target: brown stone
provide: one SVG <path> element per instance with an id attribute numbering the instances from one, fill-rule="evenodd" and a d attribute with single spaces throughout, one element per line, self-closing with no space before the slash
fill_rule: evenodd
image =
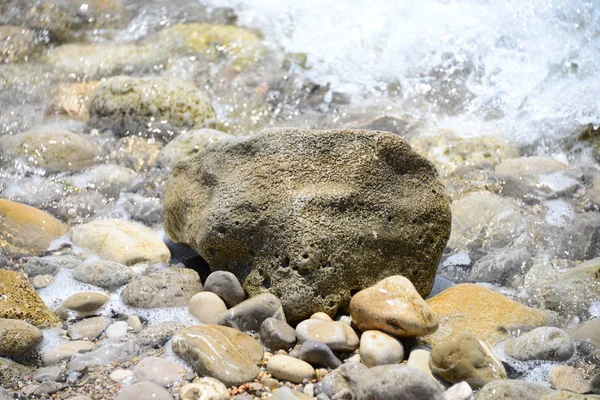
<path id="1" fill-rule="evenodd" d="M 79 121 L 87 121 L 89 118 L 89 106 L 91 102 L 91 96 L 93 92 L 101 83 L 100 81 L 91 81 L 87 82 L 63 83 L 58 86 L 56 94 L 51 102 L 46 114 L 49 116 L 64 116 Z"/>

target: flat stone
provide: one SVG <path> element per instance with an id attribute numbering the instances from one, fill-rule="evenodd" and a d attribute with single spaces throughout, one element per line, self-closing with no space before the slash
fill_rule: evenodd
<path id="1" fill-rule="evenodd" d="M 81 263 L 80 259 L 71 255 L 66 255 L 62 256 L 29 257 L 23 268 L 25 273 L 31 278 L 40 275 L 55 275 L 60 269 L 65 268 L 72 269 Z"/>
<path id="2" fill-rule="evenodd" d="M 169 340 L 174 335 L 183 329 L 185 325 L 179 322 L 173 321 L 166 321 L 148 327 L 142 330 L 137 336 L 138 342 L 143 346 L 156 347 L 161 346 Z"/>
<path id="3" fill-rule="evenodd" d="M 129 361 L 140 353 L 141 347 L 139 343 L 130 336 L 106 339 L 91 351 L 83 354 L 74 355 L 69 364 L 69 369 L 79 371 L 91 365 L 105 365 L 117 362 Z"/>
<path id="4" fill-rule="evenodd" d="M 275 390 L 271 399 L 274 400 L 309 400 L 313 398 L 313 397 L 305 394 L 297 390 L 294 390 L 284 386 Z"/>
<path id="5" fill-rule="evenodd" d="M 263 345 L 272 351 L 283 350 L 287 351 L 295 345 L 296 341 L 296 333 L 295 329 L 285 322 L 271 317 L 264 320 L 260 328 L 260 338 Z"/>
<path id="6" fill-rule="evenodd" d="M 298 358 L 312 365 L 335 369 L 341 365 L 341 361 L 335 356 L 330 348 L 325 343 L 309 340 L 303 343 L 298 352 Z"/>
<path id="7" fill-rule="evenodd" d="M 199 322 L 209 324 L 217 324 L 219 314 L 221 314 L 227 311 L 227 306 L 219 296 L 211 292 L 204 291 L 195 294 L 189 301 L 188 308 L 189 313 L 196 318 Z"/>
<path id="8" fill-rule="evenodd" d="M 263 356 L 263 348 L 261 344 L 251 337 L 237 330 L 223 326 L 206 324 L 189 327 L 182 330 L 173 338 L 173 350 L 180 357 L 192 365 L 199 376 L 209 376 L 219 380 L 228 386 L 237 385 L 251 381 L 257 376 L 259 371 L 258 364 Z"/>
<path id="9" fill-rule="evenodd" d="M 226 386 L 218 380 L 210 377 L 202 377 L 196 382 L 184 385 L 181 389 L 181 400 L 196 400 L 200 399 L 209 400 L 229 400 L 230 396 Z"/>
<path id="10" fill-rule="evenodd" d="M 38 255 L 44 252 L 49 246 L 51 241 L 63 235 L 67 231 L 68 227 L 50 214 L 30 206 L 4 199 L 0 199 L 0 238 L 2 238 L 0 245 L 3 254 L 12 257 Z"/>
<path id="11" fill-rule="evenodd" d="M 74 245 L 84 248 L 88 252 L 95 254 L 104 259 L 129 265 L 144 261 L 155 262 L 153 261 L 167 262 L 170 258 L 170 252 L 157 233 L 150 229 L 138 223 L 122 220 L 110 219 L 108 220 L 98 220 L 74 227 L 71 232 L 71 237 Z"/>
<path id="12" fill-rule="evenodd" d="M 474 400 L 501 400 L 508 399 L 531 400 L 539 400 L 545 396 L 552 394 L 553 390 L 543 385 L 534 383 L 515 380 L 502 380 L 498 381 L 494 381 L 487 384 L 479 391 Z"/>
<path id="13" fill-rule="evenodd" d="M 40 397 L 44 395 L 49 395 L 57 392 L 63 389 L 66 386 L 62 383 L 49 381 L 44 381 L 37 386 L 33 392 L 34 397 L 35 395 Z"/>
<path id="14" fill-rule="evenodd" d="M 352 351 L 359 347 L 359 338 L 351 327 L 343 323 L 336 321 L 332 321 L 328 322 L 317 319 L 308 319 L 298 324 L 296 328 L 296 333 L 299 344 L 309 340 L 313 340 L 324 343 L 335 351 Z"/>
<path id="15" fill-rule="evenodd" d="M 439 319 L 440 323 L 438 331 L 421 339 L 433 345 L 452 333 L 458 331 L 468 331 L 489 345 L 493 345 L 501 340 L 511 338 L 509 332 L 513 330 L 532 328 L 547 325 L 551 319 L 549 313 L 542 310 L 534 309 L 523 305 L 491 290 L 475 284 L 466 283 L 454 286 L 427 300 L 428 304 Z"/>
<path id="16" fill-rule="evenodd" d="M 104 292 L 80 292 L 70 296 L 61 304 L 60 308 L 77 312 L 78 313 L 83 316 L 92 315 L 108 302 L 110 299 L 110 295 Z"/>
<path id="17" fill-rule="evenodd" d="M 142 399 L 165 400 L 173 400 L 173 398 L 167 390 L 156 384 L 151 382 L 138 382 L 121 390 L 115 398 L 115 400 L 137 400 Z"/>
<path id="18" fill-rule="evenodd" d="M 31 281 L 32 284 L 35 289 L 39 289 L 44 288 L 50 285 L 54 282 L 54 276 L 50 275 L 36 275 Z"/>
<path id="19" fill-rule="evenodd" d="M 490 382 L 496 380 L 507 379 L 507 374 L 502 364 L 495 356 L 489 347 L 472 334 L 460 330 L 448 336 L 437 343 L 431 348 L 430 367 L 433 373 L 448 382 L 453 383 L 458 383 L 465 381 L 473 388 L 478 389 Z"/>
<path id="20" fill-rule="evenodd" d="M 580 343 L 579 347 L 583 349 L 586 353 L 590 353 L 595 350 L 600 348 L 600 320 L 590 320 L 577 325 L 573 327 L 569 330 L 569 334 L 573 340 L 579 341 Z"/>
<path id="21" fill-rule="evenodd" d="M 27 322 L 19 320 L 0 318 L 0 356 L 15 356 L 33 350 L 37 344 L 41 341 L 43 336 L 40 330 Z"/>
<path id="22" fill-rule="evenodd" d="M 355 394 L 357 399 L 364 400 L 401 400 L 418 399 L 445 400 L 444 394 L 435 382 L 430 379 L 426 374 L 417 369 L 402 365 L 385 365 L 370 368 L 363 372 L 356 382 L 351 382 L 350 389 Z"/>
<path id="23" fill-rule="evenodd" d="M 570 392 L 582 394 L 590 391 L 590 385 L 582 371 L 571 366 L 565 365 L 555 365 L 549 372 L 548 377 L 552 387 L 558 390 L 565 390 Z"/>
<path id="24" fill-rule="evenodd" d="M 197 272 L 192 269 L 184 268 L 168 268 L 139 277 L 130 282 L 121 293 L 121 297 L 124 303 L 133 307 L 150 308 L 177 307 L 187 306 L 193 296 L 203 290 L 201 281 Z"/>
<path id="25" fill-rule="evenodd" d="M 307 362 L 285 355 L 274 355 L 268 360 L 267 367 L 267 372 L 278 379 L 287 380 L 294 383 L 300 383 L 305 379 L 310 380 L 316 378 L 316 373 L 313 367 Z"/>
<path id="26" fill-rule="evenodd" d="M 62 368 L 55 366 L 49 367 L 42 367 L 37 369 L 33 377 L 33 380 L 39 382 L 48 381 L 56 381 L 59 377 L 62 372 Z"/>
<path id="27" fill-rule="evenodd" d="M 73 278 L 81 282 L 87 283 L 110 290 L 118 288 L 128 283 L 134 276 L 133 271 L 127 266 L 116 262 L 104 260 L 96 260 L 92 261 L 86 261 L 82 263 L 74 269 L 72 274 Z"/>
<path id="28" fill-rule="evenodd" d="M 401 362 L 404 358 L 404 348 L 401 342 L 397 339 L 382 332 L 374 330 L 364 331 L 361 336 L 360 341 L 360 354 L 361 362 L 368 367 L 372 367 L 380 365 L 396 364 Z"/>
<path id="29" fill-rule="evenodd" d="M 3 269 L 0 269 L 0 292 L 3 296 L 3 300 L 0 304 L 0 318 L 19 319 L 41 328 L 49 327 L 58 325 L 61 321 L 43 302 L 38 293 L 31 287 L 26 279 L 20 274 L 16 272 Z"/>
<path id="30" fill-rule="evenodd" d="M 208 276 L 204 285 L 204 290 L 217 294 L 225 303 L 228 307 L 232 307 L 240 303 L 246 299 L 245 293 L 239 281 L 235 275 L 228 271 L 215 271 Z"/>
<path id="31" fill-rule="evenodd" d="M 127 321 L 128 325 L 132 328 L 135 333 L 139 333 L 142 331 L 143 327 L 142 323 L 140 319 L 137 315 L 133 315 L 133 316 L 128 317 Z"/>
<path id="32" fill-rule="evenodd" d="M 98 317 L 91 317 L 72 324 L 67 329 L 67 333 L 71 339 L 76 340 L 84 339 L 85 340 L 95 340 L 112 322 L 112 319 L 100 316 Z"/>
<path id="33" fill-rule="evenodd" d="M 115 382 L 122 383 L 130 383 L 133 379 L 133 372 L 129 370 L 117 369 L 110 374 L 109 378 Z"/>
<path id="34" fill-rule="evenodd" d="M 285 317 L 281 303 L 277 297 L 270 293 L 262 293 L 246 300 L 240 303 L 228 310 L 218 316 L 218 324 L 225 326 L 232 327 L 241 331 L 259 331 L 264 320 L 268 318 L 274 318 L 285 321 Z"/>
<path id="35" fill-rule="evenodd" d="M 118 337 L 127 335 L 128 328 L 129 324 L 125 321 L 117 321 L 108 326 L 106 330 L 105 329 L 105 333 L 108 339 L 109 338 Z"/>
<path id="36" fill-rule="evenodd" d="M 119 138 L 115 143 L 108 157 L 118 164 L 126 166 L 136 171 L 147 171 L 155 165 L 163 145 L 162 142 L 152 138 L 146 138 L 135 136 Z M 162 208 L 158 202 L 139 201 L 140 209 L 135 204 L 144 197 L 131 193 L 127 193 L 124 198 L 119 200 L 125 200 L 122 204 L 127 212 L 136 220 L 144 219 L 150 221 L 159 222 L 162 218 Z M 159 215 L 150 216 L 149 213 L 155 213 L 157 210 Z M 146 213 L 146 217 L 142 216 Z"/>
<path id="37" fill-rule="evenodd" d="M 321 395 L 325 395 L 330 398 L 336 394 L 344 390 L 348 390 L 350 382 L 354 382 L 358 381 L 364 372 L 368 370 L 367 367 L 360 363 L 350 361 L 343 364 L 338 368 L 325 375 L 322 379 L 315 384 L 314 389 L 314 394 L 318 396 Z"/>
<path id="38" fill-rule="evenodd" d="M 95 191 L 109 198 L 117 198 L 125 190 L 134 188 L 142 182 L 137 173 L 130 168 L 115 164 L 100 164 L 87 169 L 79 174 L 68 177 L 65 181 L 76 190 L 83 191 Z M 91 203 L 92 199 L 88 197 L 86 200 Z"/>
<path id="39" fill-rule="evenodd" d="M 184 378 L 187 372 L 181 365 L 165 359 L 157 357 L 145 357 L 132 369 L 139 381 L 149 381 L 158 384 L 163 387 L 171 387 Z"/>
<path id="40" fill-rule="evenodd" d="M 600 400 L 600 396 L 596 395 L 584 394 L 576 394 L 571 392 L 565 391 L 561 391 L 559 392 L 555 392 L 549 395 L 542 397 L 541 400 Z"/>
<path id="41" fill-rule="evenodd" d="M 350 312 L 354 322 L 361 331 L 378 330 L 398 336 L 405 337 L 423 336 L 435 332 L 438 326 L 438 319 L 416 290 L 413 284 L 406 278 L 402 276 L 392 276 L 382 280 L 374 285 L 359 292 L 353 296 L 350 302 Z"/>
<path id="42" fill-rule="evenodd" d="M 83 340 L 74 340 L 62 345 L 53 348 L 45 352 L 42 356 L 42 360 L 45 365 L 52 365 L 57 364 L 65 360 L 69 360 L 72 356 L 90 351 L 96 346 L 91 342 Z"/>
<path id="43" fill-rule="evenodd" d="M 542 360 L 563 361 L 569 359 L 574 354 L 575 348 L 571 339 L 567 333 L 559 328 L 551 327 L 540 327 L 513 339 L 508 340 L 505 346 L 505 351 L 507 355 L 520 361 L 537 360 Z"/>

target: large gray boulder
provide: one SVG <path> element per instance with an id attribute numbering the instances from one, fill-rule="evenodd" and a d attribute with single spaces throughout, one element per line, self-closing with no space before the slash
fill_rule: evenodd
<path id="1" fill-rule="evenodd" d="M 164 200 L 164 224 L 166 233 L 172 241 L 188 245 L 201 254 L 213 270 L 228 270 L 236 275 L 250 296 L 269 291 L 281 300 L 286 315 L 292 323 L 321 311 L 333 315 L 341 307 L 346 307 L 352 294 L 392 275 L 403 275 L 410 279 L 423 297 L 430 292 L 441 255 L 449 237 L 451 218 L 449 199 L 434 167 L 428 160 L 414 152 L 404 140 L 394 134 L 360 130 L 342 130 L 322 131 L 287 129 L 271 129 L 251 137 L 215 143 L 196 155 L 176 165 L 166 185 Z"/>

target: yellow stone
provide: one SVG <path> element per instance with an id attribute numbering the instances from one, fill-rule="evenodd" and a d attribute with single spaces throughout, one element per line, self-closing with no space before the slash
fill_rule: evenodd
<path id="1" fill-rule="evenodd" d="M 0 269 L 0 318 L 17 319 L 25 321 L 40 328 L 44 328 L 59 325 L 61 321 L 44 303 L 37 292 L 30 286 L 27 280 L 19 273 L 12 271 Z"/>
<path id="2" fill-rule="evenodd" d="M 61 236 L 67 231 L 68 227 L 57 219 L 45 212 L 30 206 L 0 198 L 0 246 L 4 254 L 11 256 L 38 255 L 47 249 L 51 241 Z"/>
<path id="3" fill-rule="evenodd" d="M 64 83 L 58 86 L 57 92 L 52 101 L 46 113 L 47 116 L 65 116 L 71 119 L 82 121 L 87 121 L 89 118 L 89 106 L 91 102 L 91 96 L 93 92 L 101 83 L 100 81 L 93 81 L 89 82 Z"/>
<path id="4" fill-rule="evenodd" d="M 434 345 L 452 333 L 459 331 L 468 331 L 484 342 L 492 346 L 498 342 L 511 337 L 510 331 L 527 330 L 550 323 L 550 314 L 546 311 L 525 306 L 489 289 L 473 284 L 465 283 L 454 286 L 427 300 L 428 304 L 439 319 L 439 329 L 434 333 L 421 338 L 424 342 Z"/>

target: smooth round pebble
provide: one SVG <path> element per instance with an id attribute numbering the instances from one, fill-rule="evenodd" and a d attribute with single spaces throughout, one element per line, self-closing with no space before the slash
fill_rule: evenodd
<path id="1" fill-rule="evenodd" d="M 280 388 L 276 389 L 271 398 L 271 400 L 309 400 L 313 397 L 297 390 L 292 389 L 284 386 Z"/>
<path id="2" fill-rule="evenodd" d="M 32 378 L 35 382 L 52 381 L 56 381 L 62 371 L 61 367 L 55 366 L 48 367 L 44 367 L 38 368 Z"/>
<path id="3" fill-rule="evenodd" d="M 310 317 L 310 319 L 316 319 L 324 321 L 333 321 L 333 319 L 327 314 L 323 312 L 319 312 L 312 314 Z"/>
<path id="4" fill-rule="evenodd" d="M 295 345 L 296 341 L 296 331 L 290 325 L 283 321 L 271 317 L 264 320 L 260 328 L 260 338 L 263 345 L 272 351 L 281 350 L 285 350 L 287 351 Z"/>
<path id="5" fill-rule="evenodd" d="M 170 387 L 185 377 L 187 371 L 179 364 L 157 357 L 145 357 L 132 369 L 139 381 L 149 381 L 160 385 L 164 387 Z"/>
<path id="6" fill-rule="evenodd" d="M 311 364 L 335 369 L 341 365 L 341 361 L 335 356 L 330 348 L 326 344 L 319 342 L 311 340 L 304 342 L 298 352 L 298 358 Z"/>
<path id="7" fill-rule="evenodd" d="M 305 379 L 310 380 L 316 378 L 316 373 L 313 367 L 306 362 L 286 355 L 274 355 L 267 361 L 267 370 L 274 378 L 287 380 L 293 383 L 300 383 Z"/>
<path id="8" fill-rule="evenodd" d="M 318 319 L 309 319 L 299 323 L 296 328 L 297 337 L 299 342 L 302 343 L 308 340 L 314 340 L 327 344 L 333 351 L 352 351 L 359 347 L 359 339 L 356 333 L 351 327 L 343 323 L 336 321 L 325 321 Z"/>
<path id="9" fill-rule="evenodd" d="M 173 400 L 173 398 L 167 390 L 158 385 L 151 382 L 139 382 L 121 390 L 115 398 L 115 400 L 139 400 L 143 399 L 162 400 Z"/>
<path id="10" fill-rule="evenodd" d="M 127 321 L 128 325 L 132 328 L 135 333 L 139 333 L 143 330 L 143 326 L 141 321 L 139 317 L 135 315 L 128 317 Z"/>
<path id="11" fill-rule="evenodd" d="M 360 356 L 361 360 L 366 366 L 371 367 L 379 365 L 396 364 L 402 362 L 404 355 L 404 349 L 401 343 L 396 338 L 379 331 L 370 330 L 362 333 L 360 340 Z"/>
<path id="12" fill-rule="evenodd" d="M 21 320 L 0 318 L 0 356 L 15 356 L 30 351 L 41 341 L 43 336 L 41 330 L 27 322 Z"/>
<path id="13" fill-rule="evenodd" d="M 199 322 L 209 324 L 216 324 L 218 319 L 218 315 L 227 311 L 227 306 L 219 296 L 212 292 L 204 291 L 196 294 L 191 298 L 188 307 L 189 313 L 196 318 Z"/>
<path id="14" fill-rule="evenodd" d="M 243 332 L 250 331 L 259 331 L 262 323 L 268 318 L 274 318 L 285 321 L 285 315 L 280 301 L 277 297 L 270 293 L 261 293 L 239 303 L 228 310 L 222 313 L 218 317 L 218 324 L 234 328 Z"/>
<path id="15" fill-rule="evenodd" d="M 185 385 L 181 390 L 181 400 L 229 400 L 230 398 L 227 388 L 223 383 L 216 379 L 209 377 L 202 377 L 197 382 Z"/>
<path id="16" fill-rule="evenodd" d="M 111 323 L 111 319 L 102 316 L 96 317 L 88 318 L 70 325 L 67 329 L 67 333 L 70 338 L 74 340 L 77 340 L 81 339 L 86 340 L 93 340 L 99 336 Z"/>
<path id="17" fill-rule="evenodd" d="M 567 333 L 559 328 L 551 327 L 540 327 L 516 338 L 508 340 L 505 347 L 506 354 L 513 358 L 521 361 L 536 360 L 544 360 L 563 361 L 568 359 L 574 354 L 574 345 L 571 339 Z"/>
<path id="18" fill-rule="evenodd" d="M 43 275 L 39 275 L 35 276 L 32 280 L 32 284 L 35 289 L 39 289 L 44 288 L 50 285 L 54 282 L 54 276 L 47 274 Z"/>
<path id="19" fill-rule="evenodd" d="M 429 365 L 430 361 L 431 353 L 428 349 L 416 348 L 411 350 L 407 361 L 406 365 L 420 370 L 425 373 L 429 376 L 434 380 L 436 380 L 433 374 Z"/>
<path id="20" fill-rule="evenodd" d="M 110 374 L 109 378 L 115 382 L 122 383 L 127 383 L 132 381 L 133 379 L 133 372 L 129 370 L 119 369 L 117 369 Z"/>
<path id="21" fill-rule="evenodd" d="M 83 340 L 74 340 L 62 345 L 53 348 L 45 352 L 42 356 L 42 360 L 45 365 L 51 365 L 59 363 L 62 361 L 70 359 L 74 355 L 87 352 L 92 350 L 96 346 L 91 342 Z"/>
<path id="22" fill-rule="evenodd" d="M 245 293 L 240 283 L 235 275 L 228 271 L 215 271 L 208 276 L 204 284 L 204 290 L 217 294 L 225 303 L 228 307 L 232 307 L 240 303 L 246 299 Z"/>
<path id="23" fill-rule="evenodd" d="M 581 394 L 590 391 L 590 384 L 585 378 L 583 372 L 571 366 L 563 365 L 555 365 L 549 372 L 548 377 L 552 387 L 558 390 L 564 390 Z"/>
<path id="24" fill-rule="evenodd" d="M 463 381 L 452 386 L 445 391 L 445 400 L 470 400 L 472 396 L 473 391 L 469 384 Z"/>
<path id="25" fill-rule="evenodd" d="M 105 331 L 106 336 L 109 338 L 117 337 L 126 335 L 128 330 L 128 323 L 125 321 L 118 321 L 113 323 L 109 326 L 107 328 Z"/>
<path id="26" fill-rule="evenodd" d="M 134 275 L 133 271 L 127 266 L 113 261 L 103 260 L 95 260 L 91 261 L 86 261 L 74 268 L 72 277 L 78 281 L 101 287 L 105 289 L 112 290 L 127 284 L 131 280 Z"/>
<path id="27" fill-rule="evenodd" d="M 85 314 L 95 312 L 110 300 L 110 295 L 104 292 L 80 292 L 70 296 L 64 301 L 60 307 L 66 309 Z"/>

